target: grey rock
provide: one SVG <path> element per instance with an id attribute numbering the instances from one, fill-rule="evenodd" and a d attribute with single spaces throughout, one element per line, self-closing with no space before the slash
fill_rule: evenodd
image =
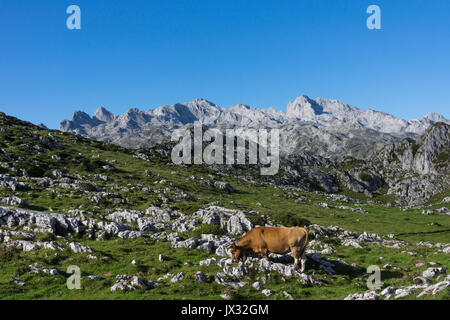
<path id="1" fill-rule="evenodd" d="M 424 215 L 434 215 L 435 214 L 433 210 L 423 210 L 422 213 Z"/>
<path id="2" fill-rule="evenodd" d="M 261 283 L 259 282 L 254 282 L 252 285 L 252 287 L 256 290 L 260 291 L 263 290 L 263 287 Z"/>
<path id="3" fill-rule="evenodd" d="M 38 273 L 42 272 L 49 275 L 59 275 L 59 273 L 56 269 L 50 268 L 48 268 L 38 263 L 34 263 L 34 264 L 28 266 L 28 269 L 30 273 Z"/>
<path id="4" fill-rule="evenodd" d="M 195 274 L 195 280 L 200 283 L 204 283 L 206 280 L 206 276 L 203 272 L 199 271 Z"/>
<path id="5" fill-rule="evenodd" d="M 185 276 L 183 272 L 181 272 L 177 273 L 173 278 L 172 276 L 171 282 L 176 283 L 174 282 L 178 282 L 184 279 Z"/>
<path id="6" fill-rule="evenodd" d="M 8 205 L 27 205 L 27 201 L 15 196 L 11 197 L 0 198 L 0 203 Z"/>
<path id="7" fill-rule="evenodd" d="M 423 290 L 417 297 L 420 297 L 424 295 L 434 295 L 447 288 L 450 287 L 450 276 L 447 276 L 445 280 L 437 283 L 433 285 L 430 285 Z"/>
<path id="8" fill-rule="evenodd" d="M 93 252 L 92 248 L 89 247 L 76 242 L 71 242 L 69 245 L 71 250 L 75 253 L 87 252 L 91 253 Z"/>
<path id="9" fill-rule="evenodd" d="M 294 300 L 293 296 L 287 292 L 285 291 L 283 291 L 283 295 L 286 299 L 290 300 Z"/>
<path id="10" fill-rule="evenodd" d="M 379 298 L 379 294 L 374 290 L 370 290 L 365 292 L 359 293 L 351 294 L 344 298 L 344 300 L 378 300 Z"/>
<path id="11" fill-rule="evenodd" d="M 437 275 L 442 274 L 446 274 L 446 269 L 442 267 L 437 267 L 439 268 L 434 267 L 430 267 L 422 273 L 422 276 L 426 278 L 433 278 Z"/>
<path id="12" fill-rule="evenodd" d="M 273 294 L 272 290 L 268 289 L 264 289 L 263 291 L 262 289 L 262 292 L 265 296 L 269 296 Z"/>
<path id="13" fill-rule="evenodd" d="M 421 276 L 416 276 L 418 277 L 413 278 L 413 283 L 416 284 L 422 284 L 431 282 L 431 280 L 425 277 Z"/>
<path id="14" fill-rule="evenodd" d="M 136 239 L 143 236 L 144 234 L 144 233 L 140 231 L 136 231 L 126 230 L 124 231 L 122 231 L 117 234 L 118 237 L 124 239 Z"/>
<path id="15" fill-rule="evenodd" d="M 114 292 L 118 290 L 125 291 L 133 291 L 140 288 L 146 290 L 155 288 L 159 285 L 156 282 L 148 281 L 143 280 L 136 276 L 122 275 L 117 275 L 116 280 L 117 278 L 116 282 L 110 289 L 111 292 Z"/>
<path id="16" fill-rule="evenodd" d="M 225 182 L 221 182 L 217 181 L 215 182 L 214 183 L 214 187 L 219 188 L 217 189 L 223 190 L 229 192 L 229 193 L 234 192 L 234 188 L 232 186 Z"/>
<path id="17" fill-rule="evenodd" d="M 252 212 L 246 212 L 241 210 L 237 210 L 229 209 L 221 207 L 213 206 L 203 209 L 199 210 L 192 215 L 196 218 L 202 219 L 203 223 L 208 224 L 212 224 L 219 225 L 230 234 L 236 234 L 241 235 L 246 232 L 247 232 L 253 228 L 253 223 L 249 220 L 248 216 L 256 213 Z"/>
<path id="18" fill-rule="evenodd" d="M 23 281 L 21 280 L 16 278 L 12 278 L 10 282 L 16 284 L 20 286 L 23 286 L 28 285 Z"/>
<path id="19" fill-rule="evenodd" d="M 161 263 L 162 262 L 168 259 L 167 258 L 167 257 L 161 254 L 159 254 L 158 259 Z"/>
<path id="20" fill-rule="evenodd" d="M 359 241 L 355 239 L 347 239 L 342 242 L 342 245 L 347 246 L 351 246 L 355 248 L 362 248 L 362 247 Z"/>

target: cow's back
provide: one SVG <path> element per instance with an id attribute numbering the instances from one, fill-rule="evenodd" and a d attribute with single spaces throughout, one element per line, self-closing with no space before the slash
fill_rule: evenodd
<path id="1" fill-rule="evenodd" d="M 301 227 L 293 227 L 289 228 L 283 227 L 270 227 L 260 226 L 249 231 L 242 239 L 238 240 L 237 244 L 246 249 L 251 249 L 257 252 L 265 248 L 273 253 L 284 254 L 288 252 L 293 248 L 303 248 L 306 246 L 307 238 L 307 230 Z"/>
<path id="2" fill-rule="evenodd" d="M 307 238 L 307 234 L 306 229 L 299 227 L 286 228 L 280 227 L 261 227 L 260 233 L 269 251 L 275 253 L 283 254 L 290 251 L 291 247 L 298 247 L 306 245 Z"/>

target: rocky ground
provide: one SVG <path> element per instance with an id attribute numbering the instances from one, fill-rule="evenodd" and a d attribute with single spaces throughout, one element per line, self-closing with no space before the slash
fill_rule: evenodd
<path id="1" fill-rule="evenodd" d="M 336 226 L 327 227 L 316 224 L 308 225 L 311 240 L 306 251 L 309 272 L 301 273 L 293 267 L 293 259 L 291 255 L 282 255 L 270 254 L 269 260 L 259 257 L 249 257 L 239 262 L 233 262 L 229 255 L 228 245 L 255 226 L 249 218 L 259 213 L 234 210 L 216 206 L 210 206 L 188 215 L 167 208 L 149 207 L 145 212 L 135 211 L 116 211 L 104 216 L 104 219 L 88 218 L 80 211 L 75 211 L 68 215 L 41 212 L 11 207 L 0 207 L 0 241 L 8 253 L 11 248 L 28 253 L 43 250 L 53 253 L 53 257 L 57 257 L 59 252 L 66 251 L 72 255 L 83 254 L 86 260 L 99 261 L 108 264 L 111 257 L 100 250 L 94 249 L 77 241 L 75 234 L 86 234 L 88 238 L 98 241 L 114 242 L 114 238 L 129 239 L 145 238 L 170 243 L 170 247 L 203 252 L 206 258 L 191 264 L 195 274 L 188 279 L 185 272 L 174 270 L 154 279 L 146 279 L 134 274 L 117 274 L 109 292 L 143 290 L 152 290 L 169 282 L 173 284 L 188 281 L 202 283 L 213 281 L 223 287 L 232 289 L 238 293 L 246 285 L 268 297 L 275 293 L 291 299 L 300 293 L 274 290 L 268 284 L 277 275 L 285 282 L 296 280 L 304 287 L 326 287 L 333 280 L 332 276 L 341 273 L 343 268 L 349 274 L 365 274 L 362 266 L 336 258 L 341 247 L 364 248 L 380 247 L 403 252 L 416 256 L 415 250 L 421 246 L 431 248 L 434 254 L 445 255 L 450 254 L 450 243 L 434 243 L 422 242 L 415 244 L 410 244 L 391 235 L 384 236 L 374 233 L 361 233 L 349 231 Z M 373 290 L 350 294 L 344 299 L 378 299 L 419 298 L 425 295 L 432 297 L 450 286 L 450 279 L 446 274 L 446 269 L 438 262 L 416 262 L 416 267 L 423 270 L 422 274 L 412 278 L 410 286 L 388 286 L 381 290 Z M 28 273 L 48 277 L 67 277 L 65 271 L 36 262 L 28 265 L 23 274 L 29 280 Z M 23 277 L 12 277 L 9 282 L 20 287 L 27 288 L 28 284 Z M 215 233 L 201 233 L 197 236 L 183 237 L 186 232 L 204 230 L 207 225 Z M 90 274 L 85 277 L 93 281 L 103 282 L 102 274 Z M 388 272 L 404 269 L 385 263 L 382 268 Z M 214 266 L 216 271 L 206 274 L 200 270 L 202 266 L 208 267 Z M 39 233 L 45 233 L 55 240 L 39 240 Z M 158 254 L 158 261 L 162 263 L 169 258 L 163 254 Z M 144 266 L 139 260 L 135 259 L 128 262 L 139 267 Z M 223 298 L 231 297 L 224 293 Z M 12 231 L 20 229 L 25 231 Z"/>
<path id="2" fill-rule="evenodd" d="M 450 250 L 449 231 L 449 191 L 441 185 L 418 205 L 403 205 L 389 190 L 384 173 L 371 167 L 364 171 L 360 165 L 350 166 L 353 160 L 338 165 L 322 160 L 318 167 L 315 159 L 306 157 L 285 164 L 285 170 L 273 180 L 262 180 L 234 168 L 229 171 L 199 166 L 173 166 L 164 155 L 164 146 L 159 150 L 131 150 L 87 139 L 76 135 L 43 129 L 2 114 L 0 132 L 0 263 L 3 271 L 0 277 L 0 297 L 7 299 L 85 298 L 90 299 L 180 299 L 184 298 L 241 299 L 449 299 L 449 278 L 447 274 Z M 270 260 L 252 256 L 238 263 L 231 260 L 226 247 L 256 225 L 305 226 L 310 232 L 305 273 L 294 269 L 292 256 L 270 254 Z M 369 290 L 367 268 L 374 265 L 380 267 L 382 284 L 377 289 Z M 81 289 L 69 290 L 66 283 L 71 276 L 67 267 L 75 265 L 81 269 Z M 436 162 L 430 180 L 443 179 Z M 394 183 L 403 183 L 409 179 L 428 179 L 409 170 L 411 177 Z M 399 173 L 393 164 L 382 168 Z M 416 145 L 416 155 L 428 153 Z M 318 187 L 313 178 L 320 184 L 331 188 Z"/>

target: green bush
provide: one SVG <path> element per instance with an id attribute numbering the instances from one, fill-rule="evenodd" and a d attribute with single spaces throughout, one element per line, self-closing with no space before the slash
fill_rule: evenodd
<path id="1" fill-rule="evenodd" d="M 85 182 L 87 183 L 82 183 L 82 187 L 81 185 L 82 190 L 92 192 L 96 192 L 97 190 L 97 189 L 93 184 L 89 183 Z"/>
<path id="2" fill-rule="evenodd" d="M 87 171 L 98 172 L 98 168 L 99 169 L 103 168 L 101 167 L 107 164 L 106 162 L 96 159 L 83 159 L 80 164 L 83 170 Z"/>
<path id="3" fill-rule="evenodd" d="M 253 216 L 249 216 L 249 220 L 251 220 L 251 222 L 255 225 L 264 226 L 266 222 L 264 218 L 262 216 L 258 215 L 251 215 Z"/>
<path id="4" fill-rule="evenodd" d="M 195 237 L 200 238 L 202 233 L 203 234 L 212 234 L 217 235 L 219 236 L 224 234 L 224 232 L 222 228 L 218 225 L 206 224 L 201 224 L 198 228 L 189 232 L 189 236 L 191 237 Z"/>
<path id="5" fill-rule="evenodd" d="M 40 167 L 35 166 L 28 168 L 27 171 L 29 175 L 29 176 L 34 177 L 43 177 L 45 175 L 46 169 Z"/>
<path id="6" fill-rule="evenodd" d="M 45 233 L 38 233 L 36 236 L 36 240 L 45 241 L 54 241 L 56 240 L 56 236 L 52 233 L 48 232 L 43 232 Z"/>
<path id="7" fill-rule="evenodd" d="M 275 221 L 287 227 L 295 227 L 293 226 L 302 227 L 310 224 L 310 221 L 296 214 L 290 213 L 279 213 L 281 214 L 274 215 Z"/>
<path id="8" fill-rule="evenodd" d="M 369 181 L 372 179 L 371 175 L 368 174 L 364 172 L 361 172 L 358 176 L 360 180 L 368 182 Z"/>
<path id="9" fill-rule="evenodd" d="M 5 263 L 10 261 L 17 260 L 19 255 L 20 255 L 20 250 L 15 247 L 9 246 L 2 247 L 4 246 L 0 247 L 0 262 Z"/>

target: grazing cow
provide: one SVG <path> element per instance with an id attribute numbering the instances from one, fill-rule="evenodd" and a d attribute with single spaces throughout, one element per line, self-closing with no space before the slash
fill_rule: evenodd
<path id="1" fill-rule="evenodd" d="M 268 260 L 268 253 L 285 254 L 291 251 L 294 258 L 294 265 L 297 269 L 299 260 L 301 261 L 301 272 L 304 272 L 306 259 L 304 253 L 308 238 L 308 233 L 306 229 L 301 227 L 293 227 L 289 228 L 279 227 L 256 227 L 245 234 L 241 239 L 234 243 L 230 243 L 230 249 L 233 259 L 238 260 L 249 254 L 263 255 Z"/>

